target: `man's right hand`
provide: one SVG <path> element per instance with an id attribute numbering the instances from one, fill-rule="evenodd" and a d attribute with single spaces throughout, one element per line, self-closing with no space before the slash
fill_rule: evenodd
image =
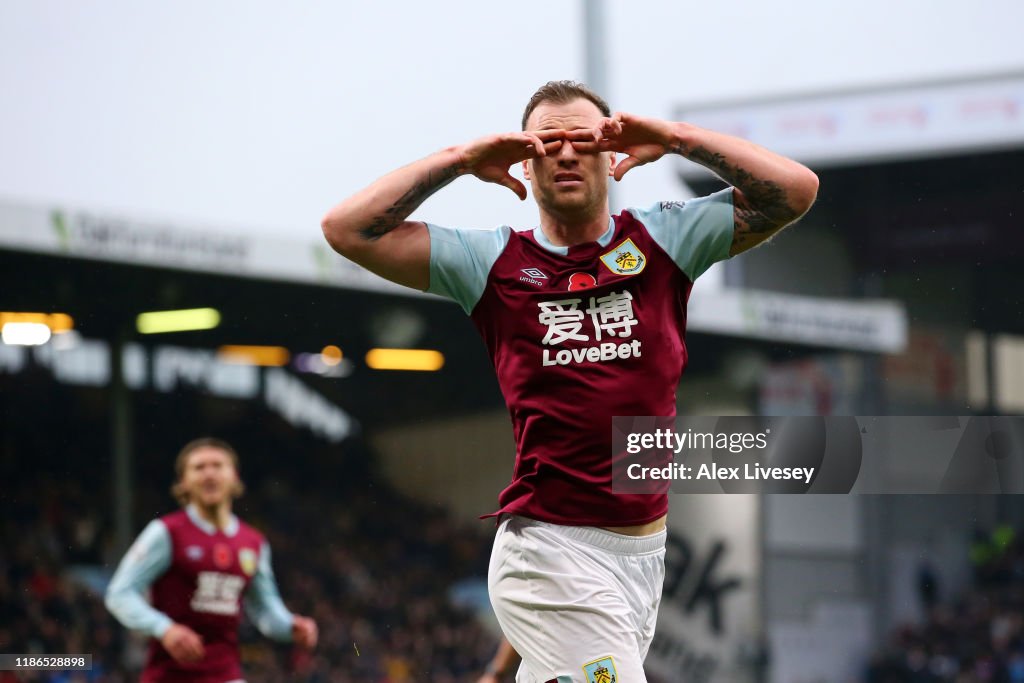
<path id="1" fill-rule="evenodd" d="M 527 200 L 527 191 L 522 182 L 512 176 L 509 171 L 512 166 L 525 160 L 556 152 L 561 147 L 564 137 L 564 130 L 546 130 L 534 132 L 514 132 L 487 136 L 476 140 L 457 149 L 461 167 L 481 180 L 502 185 L 513 191 L 522 200 Z"/>
<path id="2" fill-rule="evenodd" d="M 175 623 L 170 626 L 160 639 L 162 645 L 178 663 L 189 663 L 201 660 L 205 654 L 201 637 L 190 628 L 181 624 Z"/>
<path id="3" fill-rule="evenodd" d="M 390 281 L 423 291 L 428 288 L 430 280 L 430 239 L 425 224 L 407 219 L 429 196 L 461 175 L 471 174 L 480 179 L 507 187 L 523 200 L 527 198 L 526 187 L 509 173 L 511 165 L 557 151 L 563 143 L 564 130 L 514 132 L 487 136 L 462 145 L 450 147 L 389 173 L 340 203 L 326 214 L 321 223 L 324 236 L 333 249 L 347 258 Z"/>

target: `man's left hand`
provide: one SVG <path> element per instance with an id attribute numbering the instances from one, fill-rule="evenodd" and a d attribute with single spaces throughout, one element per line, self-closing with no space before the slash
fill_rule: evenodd
<path id="1" fill-rule="evenodd" d="M 316 645 L 318 638 L 318 629 L 314 620 L 306 616 L 295 615 L 293 619 L 292 630 L 293 642 L 306 649 L 312 650 Z"/>
<path id="2" fill-rule="evenodd" d="M 614 177 L 617 182 L 632 168 L 658 160 L 665 154 L 671 151 L 676 138 L 674 124 L 660 119 L 639 116 L 622 112 L 617 112 L 611 117 L 602 118 L 595 127 L 575 130 L 566 133 L 566 139 L 570 141 L 576 150 L 583 153 L 604 152 L 610 151 L 629 155 L 617 162 L 614 171 Z"/>

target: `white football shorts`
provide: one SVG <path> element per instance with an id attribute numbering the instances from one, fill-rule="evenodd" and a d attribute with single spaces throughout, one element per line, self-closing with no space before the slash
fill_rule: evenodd
<path id="1" fill-rule="evenodd" d="M 505 636 L 523 659 L 516 677 L 517 683 L 647 683 L 642 665 L 653 638 L 663 584 L 666 530 L 639 538 L 590 527 L 556 525 L 508 514 L 501 519 L 494 542 L 488 574 L 489 597 Z"/>

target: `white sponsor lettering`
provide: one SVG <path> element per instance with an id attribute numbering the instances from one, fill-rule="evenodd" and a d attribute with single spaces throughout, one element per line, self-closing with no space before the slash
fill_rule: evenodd
<path id="1" fill-rule="evenodd" d="M 639 322 L 635 319 L 632 304 L 633 296 L 626 290 L 620 293 L 613 292 L 603 297 L 590 297 L 590 306 L 587 311 L 593 322 L 595 330 L 595 340 L 601 341 L 603 331 L 609 336 L 627 337 L 631 336 L 632 326 Z"/>
<path id="2" fill-rule="evenodd" d="M 192 598 L 190 605 L 194 611 L 199 612 L 226 615 L 237 615 L 239 610 L 239 597 L 244 587 L 245 581 L 241 576 L 210 571 L 202 571 L 197 575 L 197 586 Z"/>
<path id="3" fill-rule="evenodd" d="M 583 324 L 584 314 L 578 307 L 582 299 L 578 298 L 549 301 L 537 303 L 540 309 L 539 322 L 548 328 L 546 333 L 541 343 L 545 345 L 557 345 L 567 340 L 588 341 L 589 337 L 584 334 L 580 334 Z"/>
<path id="4" fill-rule="evenodd" d="M 583 332 L 584 321 L 588 315 L 594 331 L 593 340 L 598 341 L 608 337 L 630 338 L 634 326 L 638 324 L 632 305 L 633 298 L 628 289 L 598 297 L 589 297 L 589 305 L 585 311 L 580 309 L 582 298 L 571 298 L 537 303 L 540 310 L 538 322 L 548 328 L 540 344 L 547 346 L 559 345 L 566 341 L 590 341 L 591 337 Z M 623 343 L 607 342 L 582 348 L 553 350 L 542 349 L 542 366 L 567 365 L 588 362 L 592 363 L 639 357 L 641 353 L 641 340 L 634 340 Z"/>
<path id="5" fill-rule="evenodd" d="M 543 349 L 542 366 L 567 365 L 574 363 L 591 362 L 604 362 L 616 359 L 626 359 L 641 356 L 641 340 L 634 340 L 627 343 L 604 342 L 600 345 L 573 349 L 562 349 L 553 353 L 550 349 Z"/>

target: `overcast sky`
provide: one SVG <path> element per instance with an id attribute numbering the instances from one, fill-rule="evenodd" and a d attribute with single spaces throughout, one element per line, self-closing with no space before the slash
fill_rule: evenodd
<path id="1" fill-rule="evenodd" d="M 441 148 L 491 132 L 517 128 L 525 101 L 543 81 L 583 77 L 582 0 L 522 0 L 512 3 L 436 0 L 432 2 L 305 2 L 177 0 L 172 2 L 0 0 L 0 200 L 52 202 L 201 226 L 310 238 L 319 237 L 319 218 L 334 203 L 389 170 Z M 608 97 L 613 108 L 667 117 L 676 104 L 816 91 L 1024 69 L 1024 3 L 1019 0 L 900 0 L 748 2 L 670 2 L 666 0 L 607 0 Z M 505 222 L 523 228 L 536 223 L 536 209 L 504 188 L 463 178 L 427 202 L 415 216 L 448 225 L 491 227 Z M 682 195 L 668 162 L 632 171 L 620 187 L 617 203 L 635 206 Z"/>

